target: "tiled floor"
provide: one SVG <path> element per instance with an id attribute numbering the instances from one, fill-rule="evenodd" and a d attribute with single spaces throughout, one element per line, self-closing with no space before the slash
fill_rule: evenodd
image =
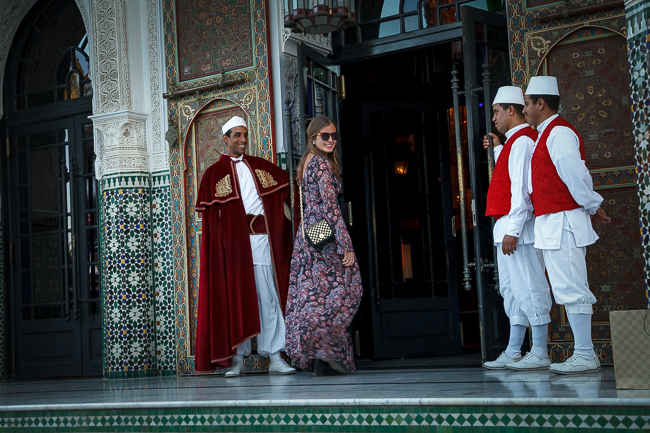
<path id="1" fill-rule="evenodd" d="M 305 373 L 289 376 L 270 376 L 266 374 L 250 374 L 237 378 L 218 376 L 157 377 L 138 379 L 72 379 L 0 382 L 0 427 L 9 431 L 102 431 L 99 426 L 117 431 L 178 431 L 183 423 L 187 431 L 247 431 L 245 426 L 262 426 L 255 431 L 374 431 L 372 425 L 385 425 L 384 431 L 417 431 L 426 426 L 450 427 L 452 431 L 464 431 L 462 426 L 484 428 L 511 427 L 516 431 L 521 428 L 575 428 L 580 431 L 591 426 L 616 430 L 620 427 L 629 430 L 650 428 L 650 390 L 616 390 L 613 367 L 605 367 L 599 372 L 587 375 L 559 376 L 546 372 L 487 371 L 480 368 L 464 368 L 360 370 L 351 375 L 318 377 Z"/>
<path id="2" fill-rule="evenodd" d="M 72 405 L 131 403 L 166 403 L 220 401 L 247 402 L 277 400 L 285 401 L 375 399 L 506 399 L 605 399 L 615 404 L 616 399 L 639 398 L 650 404 L 650 391 L 616 390 L 613 367 L 605 367 L 600 372 L 588 375 L 560 376 L 545 372 L 517 372 L 504 370 L 490 371 L 479 368 L 461 369 L 362 370 L 346 376 L 317 377 L 308 373 L 286 376 L 271 376 L 267 374 L 250 374 L 237 378 L 226 379 L 222 376 L 157 377 L 137 379 L 71 379 L 0 382 L 0 410 L 9 410 L 11 406 Z"/>

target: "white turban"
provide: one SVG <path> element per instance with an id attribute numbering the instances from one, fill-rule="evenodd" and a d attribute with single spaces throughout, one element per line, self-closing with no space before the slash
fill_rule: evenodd
<path id="1" fill-rule="evenodd" d="M 247 125 L 244 119 L 238 116 L 233 116 L 231 119 L 222 126 L 222 134 L 225 135 L 231 129 L 238 126 L 242 126 L 247 128 Z"/>

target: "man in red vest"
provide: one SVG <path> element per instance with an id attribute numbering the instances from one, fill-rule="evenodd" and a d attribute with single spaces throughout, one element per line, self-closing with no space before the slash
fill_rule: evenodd
<path id="1" fill-rule="evenodd" d="M 600 207 L 603 198 L 593 190 L 593 181 L 585 163 L 584 143 L 575 128 L 557 114 L 560 100 L 557 78 L 548 76 L 532 77 L 526 91 L 524 112 L 529 123 L 537 128 L 539 134 L 532 157 L 529 188 L 536 218 L 534 247 L 542 250 L 555 300 L 559 305 L 564 305 L 574 337 L 574 354 L 564 362 L 551 364 L 549 371 L 559 374 L 568 374 L 590 372 L 600 368 L 600 362 L 594 350 L 591 337 L 591 319 L 596 299 L 589 289 L 585 256 L 587 246 L 595 243 L 598 238 L 591 225 L 607 225 L 611 220 Z"/>
<path id="2" fill-rule="evenodd" d="M 485 362 L 484 367 L 488 369 L 536 370 L 548 369 L 551 363 L 547 350 L 547 338 L 551 304 L 550 290 L 545 276 L 542 253 L 533 247 L 535 218 L 528 191 L 528 172 L 537 132 L 526 123 L 522 111 L 524 107 L 523 91 L 518 87 L 504 86 L 499 89 L 492 105 L 494 115 L 492 119 L 497 130 L 508 138 L 502 147 L 496 135 L 489 133 L 494 140 L 496 163 L 488 192 L 486 215 L 495 218 L 493 237 L 497 252 L 500 291 L 503 297 L 505 310 L 510 322 L 510 333 L 508 347 L 495 361 Z M 521 347 L 529 324 L 532 328 L 532 350 L 522 358 Z M 487 135 L 484 139 L 484 148 L 489 146 Z"/>
<path id="3" fill-rule="evenodd" d="M 218 368 L 230 365 L 225 377 L 236 377 L 245 373 L 243 358 L 251 353 L 251 338 L 257 336 L 257 353 L 270 358 L 269 374 L 294 374 L 295 369 L 286 364 L 280 356 L 285 349 L 285 332 L 284 313 L 287 296 L 292 243 L 290 213 L 286 211 L 289 198 L 289 177 L 287 173 L 263 158 L 247 155 L 248 133 L 246 122 L 240 116 L 234 116 L 221 128 L 228 151 L 205 171 L 200 183 L 195 208 L 202 216 L 202 230 L 195 358 L 195 372 L 211 372 Z"/>

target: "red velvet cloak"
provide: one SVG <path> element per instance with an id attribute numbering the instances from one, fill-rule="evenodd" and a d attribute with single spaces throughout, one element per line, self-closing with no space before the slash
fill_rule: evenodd
<path id="1" fill-rule="evenodd" d="M 200 183 L 195 210 L 202 213 L 202 233 L 195 355 L 195 372 L 209 372 L 230 364 L 230 359 L 236 355 L 236 348 L 246 340 L 260 333 L 259 312 L 248 226 L 240 191 L 235 162 L 225 154 L 206 170 Z M 289 176 L 285 171 L 265 159 L 244 154 L 243 161 L 250 169 L 263 204 L 277 291 L 283 314 L 285 309 L 289 282 L 289 272 L 292 249 L 291 222 L 285 210 L 285 203 L 289 203 Z"/>

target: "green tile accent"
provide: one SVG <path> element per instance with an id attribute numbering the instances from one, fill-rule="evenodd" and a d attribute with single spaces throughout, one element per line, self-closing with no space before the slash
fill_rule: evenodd
<path id="1" fill-rule="evenodd" d="M 154 432 L 197 431 L 322 432 L 326 431 L 397 432 L 431 431 L 454 432 L 476 431 L 487 432 L 588 432 L 596 428 L 608 431 L 648 431 L 650 427 L 650 408 L 593 407 L 588 409 L 594 414 L 583 414 L 580 407 L 492 407 L 488 406 L 470 407 L 415 407 L 409 408 L 376 406 L 375 407 L 252 407 L 193 408 L 189 407 L 158 409 L 107 409 L 68 411 L 0 412 L 0 428 L 3 432 L 56 432 L 61 431 L 80 432 L 118 431 L 122 432 L 139 431 Z M 407 409 L 420 411 L 415 415 L 407 414 Z M 466 414 L 470 411 L 476 411 L 476 415 Z"/>

